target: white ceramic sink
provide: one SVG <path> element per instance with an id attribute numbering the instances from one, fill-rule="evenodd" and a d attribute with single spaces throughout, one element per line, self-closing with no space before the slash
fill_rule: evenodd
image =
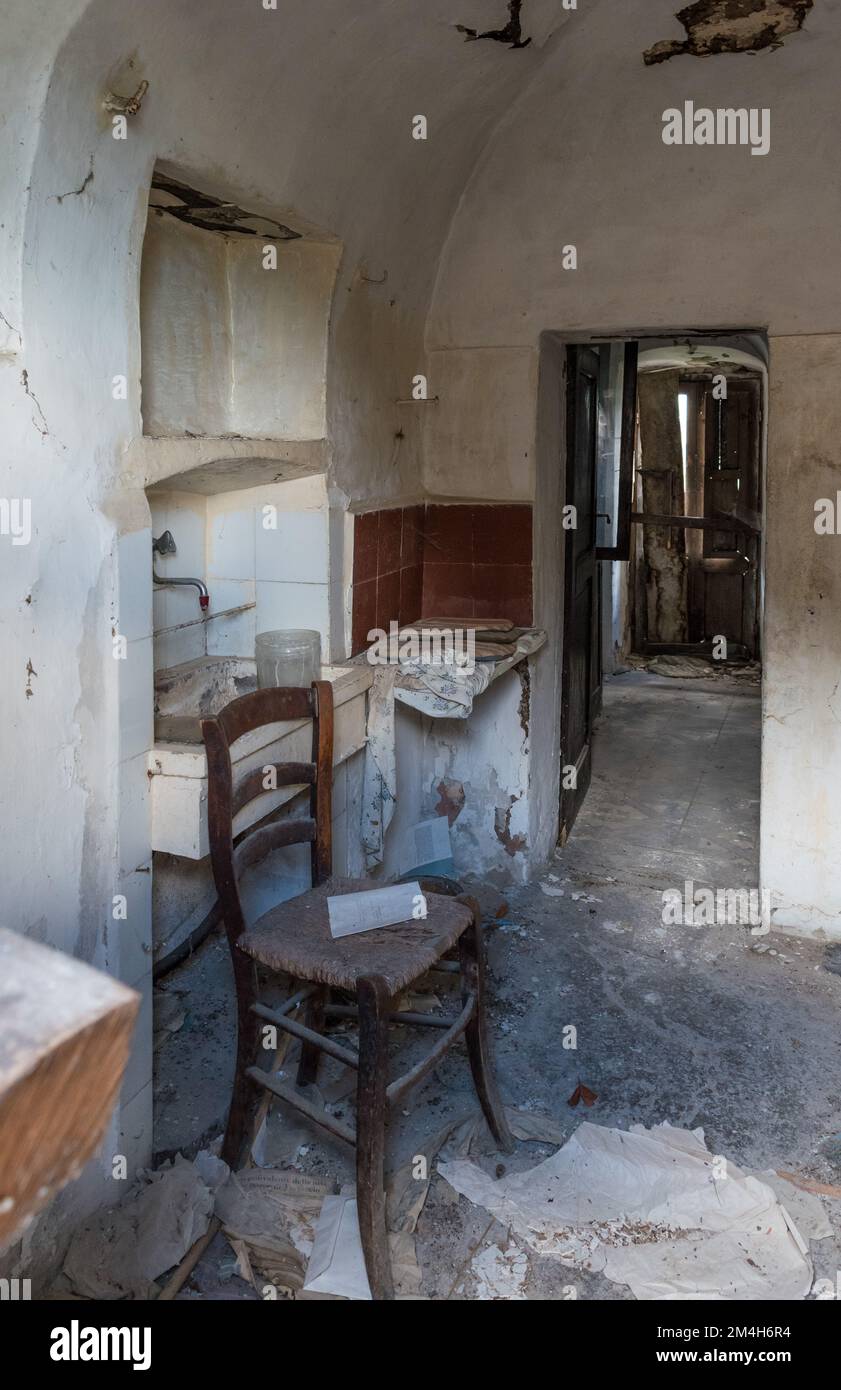
<path id="1" fill-rule="evenodd" d="M 231 700 L 256 688 L 256 662 L 232 657 L 203 657 L 155 674 L 155 745 L 148 756 L 151 788 L 153 850 L 201 860 L 209 851 L 207 828 L 207 763 L 200 730 L 200 719 L 215 713 Z M 366 740 L 367 692 L 373 676 L 368 665 L 322 666 L 321 677 L 333 684 L 335 716 L 334 741 L 334 766 L 341 764 L 364 746 Z M 310 760 L 311 752 L 310 720 L 283 721 L 255 731 L 239 740 L 233 749 L 234 777 L 270 762 Z M 244 809 L 235 826 L 238 832 L 296 794 L 296 789 L 284 788 L 268 793 Z"/>

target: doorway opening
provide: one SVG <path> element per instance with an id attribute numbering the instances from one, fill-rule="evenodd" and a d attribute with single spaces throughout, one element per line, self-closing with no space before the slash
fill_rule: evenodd
<path id="1" fill-rule="evenodd" d="M 621 834 L 636 823 L 651 854 L 668 855 L 686 848 L 700 853 L 687 866 L 686 878 L 757 880 L 759 794 L 763 490 L 767 395 L 767 347 L 763 334 L 748 332 L 593 340 L 566 344 L 566 466 L 563 490 L 564 579 L 559 844 L 564 846 L 586 801 L 588 823 L 598 811 Z"/>

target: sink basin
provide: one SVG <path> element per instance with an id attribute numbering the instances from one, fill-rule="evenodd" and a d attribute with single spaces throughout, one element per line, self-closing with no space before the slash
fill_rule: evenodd
<path id="1" fill-rule="evenodd" d="M 230 701 L 257 688 L 255 660 L 226 656 L 205 656 L 155 673 L 155 744 L 149 754 L 148 769 L 151 780 L 152 849 L 174 855 L 199 860 L 208 854 L 207 803 L 207 764 L 200 728 L 200 719 L 215 714 Z M 367 694 L 373 675 L 367 663 L 341 666 L 321 666 L 321 678 L 332 683 L 335 714 L 333 761 L 337 768 L 365 746 Z M 235 777 L 272 762 L 303 762 L 311 758 L 311 728 L 309 720 L 303 719 L 262 726 L 237 741 L 232 754 Z M 281 787 L 252 802 L 240 812 L 236 830 L 243 829 L 296 795 L 296 788 Z M 335 815 L 341 815 L 338 804 L 334 802 Z"/>
<path id="2" fill-rule="evenodd" d="M 256 660 L 226 656 L 204 656 L 157 672 L 155 676 L 155 742 L 201 743 L 200 719 L 215 714 L 233 699 L 257 689 Z"/>

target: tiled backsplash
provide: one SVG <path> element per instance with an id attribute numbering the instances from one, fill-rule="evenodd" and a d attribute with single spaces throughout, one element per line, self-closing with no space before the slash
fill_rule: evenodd
<path id="1" fill-rule="evenodd" d="M 532 623 L 532 507 L 527 504 L 480 505 L 476 504 L 431 504 L 366 513 L 355 517 L 353 583 L 353 653 L 366 648 L 369 629 L 387 629 L 391 619 L 405 624 L 420 616 L 507 618 L 524 627 Z"/>

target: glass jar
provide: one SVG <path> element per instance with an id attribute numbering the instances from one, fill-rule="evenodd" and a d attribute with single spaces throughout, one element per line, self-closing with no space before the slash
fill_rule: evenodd
<path id="1" fill-rule="evenodd" d="M 321 670 L 321 637 L 319 631 L 302 629 L 268 631 L 257 634 L 255 643 L 257 672 L 257 685 L 259 689 L 282 687 L 309 687 L 312 681 L 319 679 Z"/>

